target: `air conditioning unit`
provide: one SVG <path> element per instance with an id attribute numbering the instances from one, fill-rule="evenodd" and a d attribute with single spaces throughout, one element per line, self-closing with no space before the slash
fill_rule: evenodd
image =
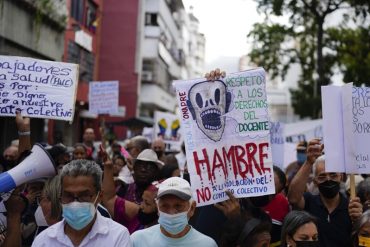
<path id="1" fill-rule="evenodd" d="M 153 79 L 153 73 L 150 71 L 143 71 L 142 74 L 142 81 L 152 81 Z"/>

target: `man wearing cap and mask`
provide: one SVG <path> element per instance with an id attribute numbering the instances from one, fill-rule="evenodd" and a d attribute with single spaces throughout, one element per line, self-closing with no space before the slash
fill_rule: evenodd
<path id="1" fill-rule="evenodd" d="M 291 182 L 288 197 L 290 203 L 296 208 L 303 209 L 316 217 L 318 221 L 319 241 L 319 246 L 332 247 L 352 247 L 351 240 L 352 222 L 356 221 L 362 214 L 362 206 L 358 197 L 349 200 L 339 192 L 342 174 L 338 173 L 330 173 L 325 171 L 325 158 L 322 154 L 323 147 L 319 139 L 313 139 L 308 143 L 307 152 L 307 159 Z M 306 188 L 306 184 L 312 169 L 314 176 L 314 184 L 319 188 L 319 195 L 313 195 L 308 192 L 304 193 Z"/>
<path id="2" fill-rule="evenodd" d="M 74 160 L 63 167 L 61 174 L 61 184 L 62 184 L 60 200 L 62 204 L 62 212 L 63 220 L 49 227 L 38 235 L 31 246 L 109 246 L 131 247 L 131 243 L 129 237 L 129 232 L 125 227 L 108 218 L 103 217 L 97 210 L 98 203 L 100 202 L 103 194 L 102 185 L 102 171 L 99 166 L 95 162 L 86 160 Z"/>
<path id="3" fill-rule="evenodd" d="M 190 246 L 214 247 L 217 246 L 214 240 L 207 236 L 197 231 L 188 224 L 188 220 L 193 216 L 195 210 L 196 204 L 192 199 L 192 194 L 190 184 L 184 179 L 177 177 L 173 177 L 166 180 L 159 185 L 157 200 L 157 204 L 159 215 L 158 224 L 149 228 L 135 232 L 131 237 L 132 241 L 134 247 L 159 246 L 179 246 L 183 247 Z"/>

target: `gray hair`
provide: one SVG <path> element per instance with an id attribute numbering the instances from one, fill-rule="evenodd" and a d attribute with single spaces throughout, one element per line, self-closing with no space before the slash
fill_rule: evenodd
<path id="1" fill-rule="evenodd" d="M 315 177 L 318 164 L 323 163 L 325 163 L 325 155 L 322 155 L 318 157 L 315 161 L 312 168 L 312 173 L 314 177 Z"/>
<path id="2" fill-rule="evenodd" d="M 59 197 L 60 197 L 61 191 L 61 181 L 59 175 L 56 176 L 48 179 L 45 184 L 43 189 L 43 193 L 51 203 L 51 218 L 58 220 L 62 219 L 61 218 L 62 212 L 62 208 Z"/>
<path id="3" fill-rule="evenodd" d="M 284 220 L 281 232 L 281 246 L 286 246 L 286 239 L 288 236 L 292 238 L 293 238 L 293 236 L 300 227 L 308 223 L 314 223 L 317 228 L 316 218 L 307 212 L 305 211 L 300 211 L 294 210 L 289 213 L 286 216 Z"/>
<path id="4" fill-rule="evenodd" d="M 357 241 L 357 237 L 362 227 L 368 222 L 370 222 L 370 210 L 366 210 L 361 216 L 355 223 L 353 227 L 353 231 L 352 234 L 353 240 Z"/>
<path id="5" fill-rule="evenodd" d="M 131 143 L 132 141 L 133 146 L 134 146 L 140 150 L 140 152 L 144 150 L 145 149 L 149 149 L 150 147 L 148 140 L 143 136 L 136 136 L 130 139 Z"/>
<path id="6" fill-rule="evenodd" d="M 61 182 L 65 176 L 70 176 L 74 177 L 81 176 L 92 176 L 94 181 L 94 184 L 96 191 L 101 191 L 102 181 L 102 171 L 98 164 L 93 161 L 87 160 L 74 160 L 64 166 L 61 172 Z"/>

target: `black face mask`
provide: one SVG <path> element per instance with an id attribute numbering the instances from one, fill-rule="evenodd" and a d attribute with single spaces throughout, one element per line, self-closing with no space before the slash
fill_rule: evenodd
<path id="1" fill-rule="evenodd" d="M 296 243 L 296 247 L 319 247 L 319 241 L 293 241 Z"/>
<path id="2" fill-rule="evenodd" d="M 332 180 L 328 180 L 318 185 L 319 191 L 324 197 L 329 199 L 333 198 L 338 194 L 340 187 L 340 183 Z"/>
<path id="3" fill-rule="evenodd" d="M 266 206 L 269 202 L 270 201 L 269 199 L 269 195 L 263 195 L 265 196 L 251 197 L 250 198 L 250 202 L 254 205 L 252 206 L 258 207 L 262 207 Z"/>
<path id="4" fill-rule="evenodd" d="M 144 213 L 141 208 L 138 213 L 138 219 L 141 225 L 147 225 L 152 223 L 156 223 L 159 217 L 157 212 L 148 213 Z"/>
<path id="5" fill-rule="evenodd" d="M 163 154 L 165 152 L 161 151 L 155 151 L 155 152 L 157 155 L 159 159 Z"/>

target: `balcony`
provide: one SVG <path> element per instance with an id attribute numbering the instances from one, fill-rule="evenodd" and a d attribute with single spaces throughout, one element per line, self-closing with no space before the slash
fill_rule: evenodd
<path id="1" fill-rule="evenodd" d="M 176 104 L 176 97 L 170 94 L 159 86 L 154 84 L 143 84 L 141 88 L 139 99 L 141 105 L 151 111 L 157 110 L 161 110 L 173 112 L 175 110 Z"/>

